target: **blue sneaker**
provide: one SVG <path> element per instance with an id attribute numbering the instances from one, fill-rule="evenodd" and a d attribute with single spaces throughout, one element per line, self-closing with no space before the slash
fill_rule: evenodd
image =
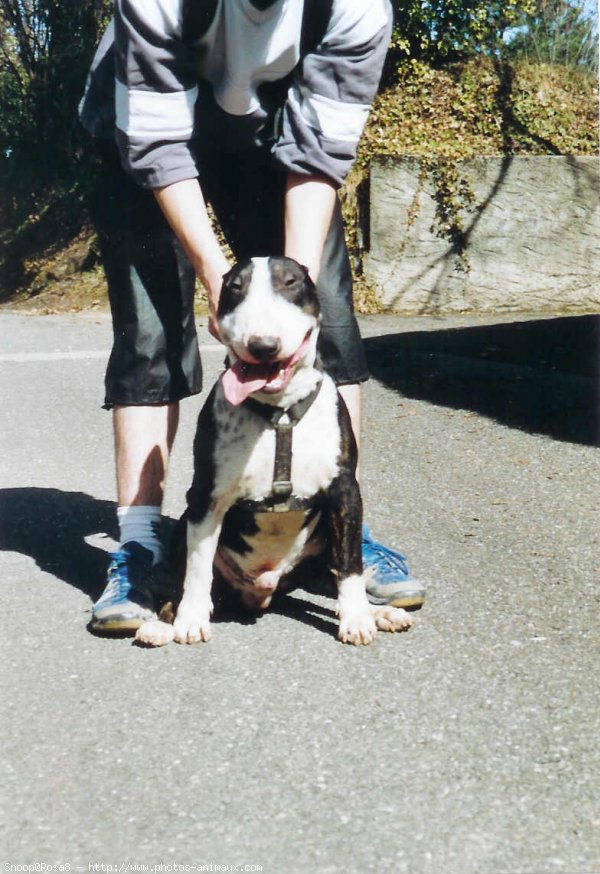
<path id="1" fill-rule="evenodd" d="M 107 584 L 102 595 L 92 607 L 92 618 L 90 622 L 90 630 L 100 633 L 133 633 L 147 620 L 156 618 L 155 605 L 152 589 L 153 573 L 152 569 L 153 559 L 152 552 L 136 542 L 132 541 L 122 546 L 120 550 L 111 554 L 107 577 Z"/>
<path id="2" fill-rule="evenodd" d="M 368 600 L 373 604 L 378 606 L 409 607 L 420 607 L 426 599 L 426 589 L 424 585 L 410 576 L 406 558 L 400 553 L 382 545 L 374 540 L 368 527 L 363 524 L 362 537 L 362 555 L 365 568 L 372 568 L 373 574 L 366 588 Z"/>

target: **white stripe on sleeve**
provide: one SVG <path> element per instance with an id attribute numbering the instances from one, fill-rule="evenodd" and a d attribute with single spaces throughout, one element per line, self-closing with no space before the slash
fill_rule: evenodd
<path id="1" fill-rule="evenodd" d="M 321 132 L 324 137 L 342 142 L 357 142 L 361 135 L 370 109 L 370 105 L 342 102 L 311 93 L 309 89 L 303 86 L 293 86 L 290 90 L 288 97 L 290 107 L 300 113 L 311 128 Z"/>
<path id="2" fill-rule="evenodd" d="M 131 90 L 117 80 L 116 85 L 116 126 L 129 137 L 142 139 L 159 137 L 166 140 L 184 140 L 192 135 L 194 124 L 194 109 L 198 93 L 197 87 L 184 91 L 164 93 L 151 91 Z"/>

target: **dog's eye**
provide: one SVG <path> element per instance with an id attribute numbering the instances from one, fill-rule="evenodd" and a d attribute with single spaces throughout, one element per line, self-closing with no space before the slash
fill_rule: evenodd
<path id="1" fill-rule="evenodd" d="M 235 292 L 240 292 L 242 289 L 242 283 L 240 279 L 234 279 L 230 284 L 230 289 Z"/>
<path id="2" fill-rule="evenodd" d="M 290 287 L 296 284 L 297 280 L 296 277 L 292 276 L 293 275 L 289 275 L 284 278 L 284 283 L 286 287 Z"/>

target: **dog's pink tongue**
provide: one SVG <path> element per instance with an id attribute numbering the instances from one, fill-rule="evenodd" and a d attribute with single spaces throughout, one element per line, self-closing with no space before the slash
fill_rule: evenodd
<path id="1" fill-rule="evenodd" d="M 248 369 L 244 361 L 238 360 L 235 364 L 226 370 L 222 377 L 222 386 L 226 399 L 233 405 L 238 405 L 244 402 L 249 395 L 263 388 L 268 383 L 268 375 L 266 367 L 263 373 L 257 368 Z"/>
<path id="2" fill-rule="evenodd" d="M 308 332 L 303 341 L 296 351 L 288 360 L 262 364 L 250 364 L 239 359 L 225 371 L 221 378 L 225 398 L 233 405 L 238 405 L 244 402 L 249 395 L 262 389 L 276 378 L 281 379 L 282 385 L 286 385 L 290 378 L 295 365 L 305 353 L 309 345 L 311 332 Z"/>

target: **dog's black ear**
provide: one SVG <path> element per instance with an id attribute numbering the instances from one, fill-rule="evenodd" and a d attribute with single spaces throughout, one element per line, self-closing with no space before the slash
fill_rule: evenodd
<path id="1" fill-rule="evenodd" d="M 315 284 L 310 274 L 309 268 L 302 264 L 297 265 L 300 267 L 305 276 L 305 278 L 308 282 L 310 286 L 311 287 L 315 287 Z"/>
<path id="2" fill-rule="evenodd" d="M 230 283 L 236 276 L 240 274 L 242 270 L 250 264 L 250 261 L 244 261 L 242 262 L 238 262 L 233 265 L 230 270 L 223 274 L 222 281 L 223 286 Z"/>
<path id="3" fill-rule="evenodd" d="M 240 302 L 248 288 L 253 269 L 253 264 L 251 259 L 247 259 L 236 263 L 224 276 L 217 310 L 217 318 L 220 319 L 233 310 Z"/>
<path id="4" fill-rule="evenodd" d="M 293 262 L 309 279 L 310 277 L 309 268 L 290 256 L 285 256 L 285 260 L 289 262 Z"/>

